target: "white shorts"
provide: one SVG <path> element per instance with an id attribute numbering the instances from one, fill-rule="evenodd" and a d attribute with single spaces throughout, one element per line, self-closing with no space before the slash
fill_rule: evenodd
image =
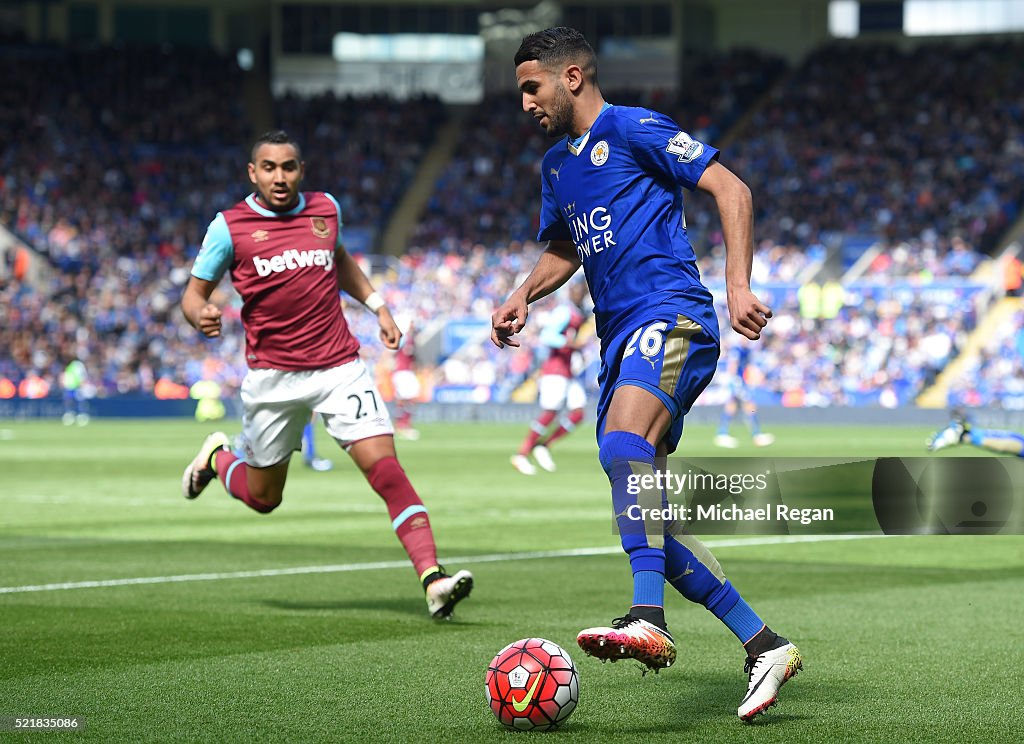
<path id="1" fill-rule="evenodd" d="M 243 406 L 242 441 L 246 462 L 257 467 L 268 467 L 288 459 L 292 452 L 300 449 L 303 429 L 314 411 L 319 414 L 329 434 L 344 448 L 364 438 L 382 435 L 391 435 L 394 431 L 389 414 L 369 372 L 360 358 L 333 368 L 307 371 L 285 371 L 269 369 L 250 369 L 246 375 L 241 388 L 241 397 Z"/>
<path id="2" fill-rule="evenodd" d="M 569 410 L 583 408 L 586 404 L 586 394 L 582 385 L 578 380 L 558 375 L 542 375 L 539 380 L 539 404 L 542 410 L 560 410 L 564 407 Z"/>
<path id="3" fill-rule="evenodd" d="M 417 400 L 420 395 L 420 384 L 417 375 L 411 370 L 399 370 L 392 373 L 392 381 L 394 388 L 396 398 L 400 400 Z"/>

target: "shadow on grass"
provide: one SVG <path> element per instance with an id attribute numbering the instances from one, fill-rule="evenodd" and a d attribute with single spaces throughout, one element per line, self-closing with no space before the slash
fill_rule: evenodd
<path id="1" fill-rule="evenodd" d="M 376 598 L 369 596 L 357 596 L 342 600 L 296 600 L 268 599 L 257 602 L 262 606 L 286 612 L 310 612 L 314 613 L 355 612 L 389 613 L 406 616 L 413 616 L 427 623 L 442 626 L 475 626 L 479 623 L 468 622 L 458 613 L 449 621 L 433 620 L 428 616 L 424 600 L 411 595 L 407 598 Z"/>

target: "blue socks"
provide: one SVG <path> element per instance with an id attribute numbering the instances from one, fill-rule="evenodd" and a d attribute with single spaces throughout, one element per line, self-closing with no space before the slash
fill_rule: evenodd
<path id="1" fill-rule="evenodd" d="M 664 497 L 660 490 L 639 488 L 635 476 L 653 472 L 655 448 L 642 437 L 628 432 L 616 431 L 605 434 L 600 445 L 600 461 L 611 482 L 613 506 L 623 548 L 629 557 L 634 579 L 634 606 L 664 608 L 665 553 L 664 548 L 664 525 L 661 519 L 642 516 L 640 509 L 661 509 L 664 503 Z"/>
<path id="2" fill-rule="evenodd" d="M 307 423 L 303 430 L 301 451 L 304 461 L 308 463 L 312 462 L 315 458 L 314 431 L 312 423 Z"/>
<path id="3" fill-rule="evenodd" d="M 703 605 L 717 617 L 745 644 L 765 628 L 765 624 L 724 577 L 719 564 L 698 539 L 686 534 L 666 534 L 664 520 L 659 517 L 641 516 L 640 509 L 662 509 L 666 504 L 665 494 L 659 489 L 643 488 L 636 477 L 654 471 L 655 447 L 637 434 L 617 431 L 605 434 L 600 445 L 600 461 L 611 482 L 614 513 L 623 548 L 629 557 L 633 575 L 634 588 L 632 614 L 652 621 L 664 627 L 664 585 L 666 580 L 688 600 Z"/>

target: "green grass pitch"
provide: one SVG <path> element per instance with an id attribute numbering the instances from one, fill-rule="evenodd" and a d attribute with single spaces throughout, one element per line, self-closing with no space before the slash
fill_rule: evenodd
<path id="1" fill-rule="evenodd" d="M 403 464 L 428 505 L 442 556 L 464 558 L 449 567 L 473 569 L 477 587 L 450 624 L 429 621 L 416 579 L 391 531 L 383 505 L 323 433 L 319 449 L 339 466 L 329 474 L 293 467 L 283 507 L 264 517 L 231 500 L 216 482 L 194 503 L 179 496 L 179 476 L 208 427 L 182 421 L 96 422 L 84 428 L 0 421 L 0 587 L 181 576 L 189 580 L 0 593 L 0 715 L 78 715 L 88 719 L 84 734 L 2 734 L 12 741 L 67 739 L 103 741 L 210 741 L 509 742 L 511 737 L 549 737 L 558 742 L 1018 741 L 1024 725 L 1020 703 L 1020 619 L 1024 614 L 1024 537 L 899 537 L 718 547 L 715 551 L 727 574 L 769 624 L 801 645 L 806 670 L 784 688 L 779 705 L 747 727 L 734 714 L 746 687 L 740 645 L 711 614 L 668 591 L 667 615 L 681 652 L 676 667 L 642 678 L 636 664 L 603 665 L 578 651 L 575 632 L 624 612 L 631 593 L 630 572 L 610 528 L 609 496 L 589 429 L 555 447 L 558 473 L 521 477 L 507 463 L 525 427 L 456 425 L 425 426 L 421 441 L 399 444 Z M 507 734 L 485 706 L 483 678 L 488 661 L 504 644 L 528 636 L 544 636 L 566 647 L 579 667 L 582 699 L 563 730 L 550 734 Z M 923 455 L 924 429 L 779 427 L 772 456 Z M 688 454 L 714 456 L 710 428 L 692 427 L 683 442 Z M 495 554 L 608 547 L 577 557 L 494 559 Z M 309 569 L 286 575 L 223 575 L 294 567 Z"/>

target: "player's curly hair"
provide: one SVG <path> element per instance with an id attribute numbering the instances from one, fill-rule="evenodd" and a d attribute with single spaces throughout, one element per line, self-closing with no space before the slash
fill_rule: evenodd
<path id="1" fill-rule="evenodd" d="M 535 60 L 547 69 L 569 63 L 577 64 L 583 71 L 587 79 L 596 84 L 597 80 L 597 64 L 595 52 L 582 33 L 573 28 L 561 26 L 550 28 L 525 36 L 514 58 L 514 63 L 516 67 L 525 62 Z"/>
<path id="2" fill-rule="evenodd" d="M 290 145 L 295 149 L 298 160 L 302 161 L 302 155 L 300 146 L 288 133 L 283 130 L 270 130 L 259 136 L 253 144 L 250 153 L 250 162 L 255 162 L 258 149 L 265 144 L 285 144 Z"/>

